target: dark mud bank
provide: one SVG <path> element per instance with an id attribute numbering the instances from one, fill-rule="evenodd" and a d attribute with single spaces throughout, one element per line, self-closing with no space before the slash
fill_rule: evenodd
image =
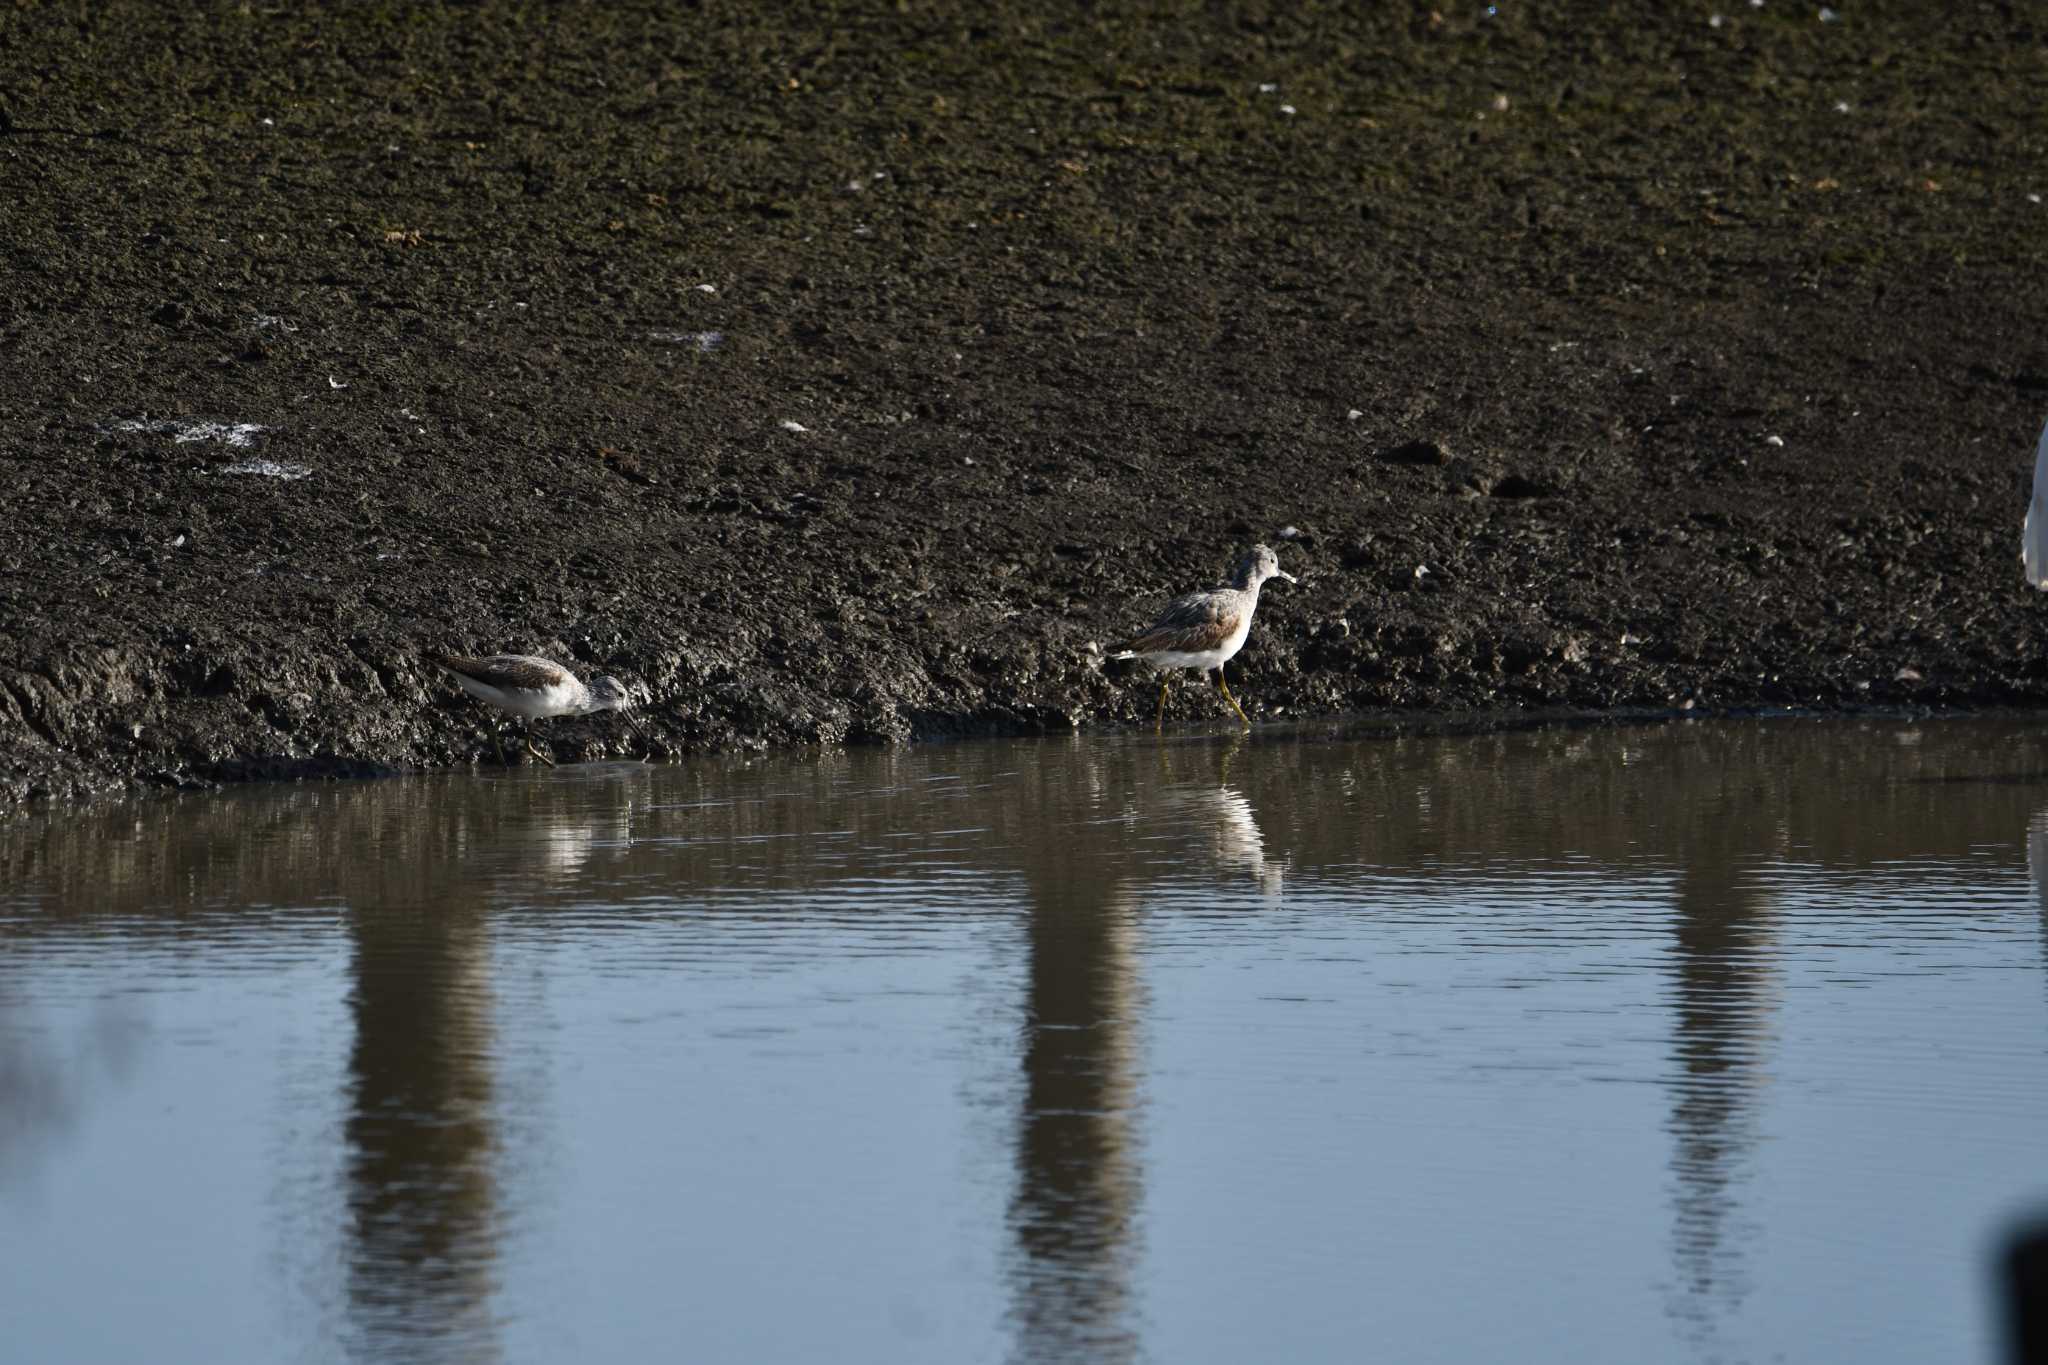
<path id="1" fill-rule="evenodd" d="M 1334 8 L 1075 20 L 997 3 L 967 19 L 840 8 L 814 22 L 717 3 L 692 12 L 28 6 L 0 21 L 0 479 L 0 802 L 146 786 L 469 763 L 491 751 L 479 711 L 421 661 L 424 649 L 539 652 L 648 683 L 650 745 L 607 716 L 543 727 L 560 758 L 1148 724 L 1154 689 L 1096 651 L 1262 538 L 1303 581 L 1270 589 L 1232 685 L 1254 717 L 2032 705 L 2048 697 L 2041 608 L 2015 565 L 2033 439 L 2048 411 L 2048 103 L 2038 99 L 2040 32 L 1997 8 L 1731 6 L 1723 20 L 1522 4 L 1356 17 Z M 1174 715 L 1216 723 L 1221 701 L 1185 687 Z"/>

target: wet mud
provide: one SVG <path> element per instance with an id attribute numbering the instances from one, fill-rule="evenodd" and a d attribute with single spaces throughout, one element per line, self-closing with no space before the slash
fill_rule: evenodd
<path id="1" fill-rule="evenodd" d="M 1055 16 L 1036 7 L 311 7 L 25 4 L 0 15 L 0 804 L 144 787 L 436 767 L 490 759 L 487 717 L 422 658 L 426 651 L 539 653 L 648 684 L 643 737 L 604 715 L 539 727 L 560 759 L 1150 724 L 1150 675 L 1101 653 L 1261 539 L 1302 582 L 1271 584 L 1230 685 L 1255 720 L 2025 706 L 2048 700 L 2042 603 L 2018 575 L 2018 531 L 2048 395 L 2048 81 L 2038 20 L 2022 7 L 1770 3 L 1652 13 L 1596 5 L 1131 7 Z M 1174 692 L 1174 723 L 1234 722 L 1219 696 L 1190 682 Z"/>

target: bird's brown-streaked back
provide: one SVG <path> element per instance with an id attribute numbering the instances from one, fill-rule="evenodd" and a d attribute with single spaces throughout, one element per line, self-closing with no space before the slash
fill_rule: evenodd
<path id="1" fill-rule="evenodd" d="M 429 661 L 451 672 L 462 675 L 503 691 L 524 691 L 539 692 L 574 681 L 567 670 L 549 661 L 524 655 L 462 656 L 435 652 L 427 655 Z"/>
<path id="2" fill-rule="evenodd" d="M 1235 595 L 1220 595 L 1214 592 L 1199 592 L 1185 595 L 1170 602 L 1143 634 L 1120 648 L 1138 656 L 1162 652 L 1193 653 L 1221 648 L 1236 630 L 1242 607 Z"/>

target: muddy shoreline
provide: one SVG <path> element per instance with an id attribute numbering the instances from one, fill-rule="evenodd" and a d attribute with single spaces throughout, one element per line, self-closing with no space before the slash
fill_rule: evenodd
<path id="1" fill-rule="evenodd" d="M 2048 80 L 2026 18 L 1845 3 L 1836 18 L 1773 2 L 1620 21 L 1595 6 L 1446 6 L 1359 17 L 1335 7 L 1063 19 L 1000 3 L 967 19 L 873 7 L 819 17 L 734 4 L 667 10 L 23 8 L 0 18 L 0 480 L 0 803 L 259 778 L 382 773 L 488 760 L 485 717 L 420 658 L 427 649 L 534 652 L 646 682 L 648 743 L 604 716 L 543 729 L 560 759 L 1148 725 L 1155 688 L 1097 652 L 1262 539 L 1303 582 L 1270 588 L 1231 685 L 1256 720 L 2039 707 L 2048 697 L 2042 603 L 2018 575 L 2018 534 L 2048 392 Z M 1176 692 L 1179 724 L 1220 725 L 1228 712 L 1191 683 Z"/>

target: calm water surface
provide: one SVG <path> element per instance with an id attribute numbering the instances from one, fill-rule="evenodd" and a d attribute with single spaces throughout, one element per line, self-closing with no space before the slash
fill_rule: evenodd
<path id="1" fill-rule="evenodd" d="M 1774 722 L 1429 739 L 1108 738 L 298 787 L 0 823 L 0 1320 L 19 1360 L 998 1361 L 1994 1361 L 1999 1348 L 1985 1258 L 2008 1221 L 2048 1196 L 2048 983 L 2042 959 L 2048 832 L 2048 727 L 2002 722 Z"/>

